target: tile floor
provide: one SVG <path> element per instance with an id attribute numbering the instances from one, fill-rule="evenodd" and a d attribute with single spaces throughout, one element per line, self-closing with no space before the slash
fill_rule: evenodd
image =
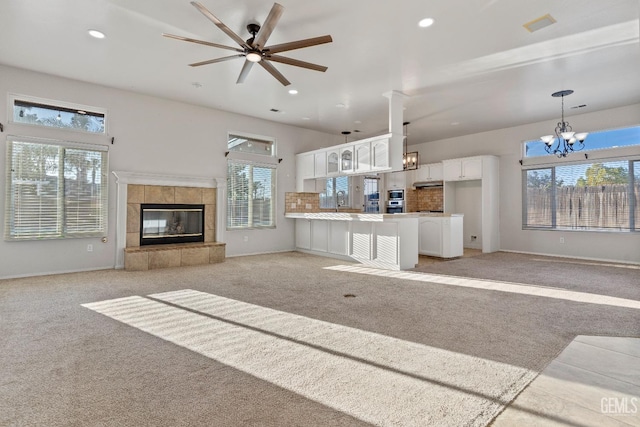
<path id="1" fill-rule="evenodd" d="M 564 426 L 596 426 L 600 427 L 615 426 L 640 426 L 640 338 L 603 337 L 597 336 L 577 336 L 565 349 L 492 423 L 491 427 Z"/>

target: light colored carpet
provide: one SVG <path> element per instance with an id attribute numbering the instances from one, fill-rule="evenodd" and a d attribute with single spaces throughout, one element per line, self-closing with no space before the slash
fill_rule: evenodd
<path id="1" fill-rule="evenodd" d="M 353 395 L 354 407 L 330 401 L 334 397 L 318 385 L 313 395 L 305 388 L 320 380 L 295 377 L 297 365 L 305 375 L 318 375 L 286 354 L 294 346 L 305 358 L 308 351 L 339 371 L 346 366 L 372 373 L 366 384 L 378 382 L 378 373 L 397 380 L 400 386 L 418 382 L 425 390 L 436 385 L 421 377 L 465 388 L 471 408 L 465 420 L 485 420 L 477 411 L 476 397 L 499 396 L 515 372 L 541 372 L 576 335 L 640 336 L 640 310 L 633 308 L 535 295 L 355 273 L 328 269 L 345 263 L 297 252 L 227 259 L 223 264 L 140 272 L 102 271 L 0 281 L 0 425 L 72 426 L 245 425 L 289 426 L 298 425 L 369 425 L 379 419 L 389 420 L 393 413 L 369 415 L 372 400 L 364 401 Z M 640 279 L 637 269 L 598 265 L 547 263 L 523 255 L 496 253 L 438 263 L 425 267 L 424 273 L 528 284 L 640 302 Z M 81 306 L 132 297 L 168 308 L 176 315 L 171 328 L 145 332 L 146 320 L 131 312 L 136 327 Z M 197 334 L 198 328 L 229 331 L 229 342 L 251 331 L 251 338 L 238 341 L 233 350 L 219 360 L 190 349 L 193 344 L 217 353 L 220 349 Z M 441 360 L 444 354 L 454 363 L 485 363 L 487 385 L 475 377 L 456 376 L 453 367 L 438 378 L 427 362 Z M 283 349 L 282 366 L 291 369 L 276 380 L 254 360 L 260 350 L 250 345 L 254 342 Z M 176 298 L 187 289 L 205 294 L 200 310 L 215 308 L 221 301 L 242 308 L 238 314 L 222 311 L 207 314 L 163 299 Z M 425 426 L 430 419 L 443 421 L 441 425 L 460 425 L 455 413 L 439 413 L 434 401 L 417 394 L 424 402 Z M 408 364 L 394 352 L 384 359 L 391 343 L 425 359 L 425 365 Z M 177 345 L 167 342 L 167 333 L 183 340 L 181 319 L 196 334 Z M 360 347 L 348 348 L 348 337 L 380 345 L 369 352 Z M 490 381 L 496 366 L 510 367 L 502 376 Z M 307 338 L 293 321 L 310 328 Z M 383 394 L 366 386 L 360 393 Z M 326 325 L 335 325 L 336 334 L 326 332 Z M 405 398 L 420 410 L 411 393 Z M 384 390 L 391 396 L 394 390 L 389 385 Z M 472 369 L 478 376 L 484 369 Z"/>

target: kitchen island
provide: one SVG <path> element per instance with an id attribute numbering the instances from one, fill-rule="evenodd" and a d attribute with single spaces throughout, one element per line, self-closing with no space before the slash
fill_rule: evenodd
<path id="1" fill-rule="evenodd" d="M 420 214 L 380 214 L 325 212 L 315 212 L 313 213 L 287 213 L 284 217 L 296 219 L 296 247 L 299 251 L 351 261 L 356 261 L 371 267 L 393 270 L 404 270 L 414 268 L 418 261 L 418 235 Z"/>
<path id="2" fill-rule="evenodd" d="M 328 212 L 286 213 L 284 217 L 296 220 L 296 249 L 303 252 L 350 261 L 356 261 L 371 267 L 393 270 L 405 270 L 414 268 L 418 262 L 419 254 L 448 258 L 462 256 L 463 252 L 462 229 L 462 214 L 435 213 L 374 214 L 362 213 Z"/>

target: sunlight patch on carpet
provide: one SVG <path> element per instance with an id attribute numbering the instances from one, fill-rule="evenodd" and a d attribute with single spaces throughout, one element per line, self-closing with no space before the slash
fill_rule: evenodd
<path id="1" fill-rule="evenodd" d="M 462 287 L 519 294 L 593 304 L 636 309 L 640 309 L 640 301 L 621 298 L 598 294 L 574 291 L 558 288 L 505 282 L 443 275 L 409 272 L 405 271 L 399 272 L 357 266 L 341 265 L 326 267 L 324 269 L 346 272 L 394 278 Z"/>
<path id="2" fill-rule="evenodd" d="M 85 304 L 87 308 L 315 401 L 375 425 L 485 425 L 509 403 L 535 376 L 535 372 L 519 367 L 428 346 L 193 290 L 183 290 L 150 295 L 146 297 L 135 296 Z"/>

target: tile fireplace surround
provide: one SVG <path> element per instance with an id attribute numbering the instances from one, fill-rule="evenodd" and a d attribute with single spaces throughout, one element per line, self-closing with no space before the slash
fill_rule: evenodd
<path id="1" fill-rule="evenodd" d="M 179 177 L 166 177 L 118 172 L 114 172 L 118 186 L 118 228 L 117 245 L 123 255 L 120 268 L 135 271 L 223 262 L 225 258 L 225 244 L 216 240 L 217 204 L 218 191 L 216 180 Z M 140 246 L 140 207 L 142 203 L 165 204 L 201 204 L 205 206 L 204 234 L 204 243 L 187 243 Z M 180 185 L 164 185 L 166 184 L 182 184 Z"/>

